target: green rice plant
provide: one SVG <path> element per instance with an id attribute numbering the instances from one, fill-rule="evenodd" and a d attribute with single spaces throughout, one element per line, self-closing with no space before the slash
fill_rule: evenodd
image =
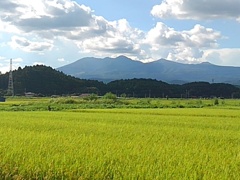
<path id="1" fill-rule="evenodd" d="M 0 179 L 239 179 L 240 156 L 239 152 L 240 144 L 240 115 L 238 110 L 218 109 L 186 109 L 75 109 L 68 112 L 39 111 L 29 112 L 1 112 L 0 127 Z"/>

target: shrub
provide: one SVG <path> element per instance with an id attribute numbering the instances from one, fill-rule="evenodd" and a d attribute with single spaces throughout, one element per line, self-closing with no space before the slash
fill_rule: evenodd
<path id="1" fill-rule="evenodd" d="M 106 99 L 110 99 L 115 101 L 117 98 L 118 97 L 114 94 L 110 92 L 106 93 L 103 97 Z"/>
<path id="2" fill-rule="evenodd" d="M 98 98 L 99 97 L 95 94 L 90 94 L 89 96 L 85 97 L 84 96 L 84 100 L 92 101 L 96 101 Z"/>
<path id="3" fill-rule="evenodd" d="M 214 105 L 218 105 L 219 103 L 218 99 L 216 98 L 215 97 L 214 104 Z"/>
<path id="4" fill-rule="evenodd" d="M 122 98 L 126 98 L 128 96 L 124 93 L 120 95 Z"/>

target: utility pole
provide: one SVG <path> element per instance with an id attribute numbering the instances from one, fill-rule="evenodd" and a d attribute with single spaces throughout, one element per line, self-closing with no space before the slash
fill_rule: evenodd
<path id="1" fill-rule="evenodd" d="M 10 69 L 9 74 L 8 89 L 7 94 L 10 96 L 14 96 L 14 92 L 13 81 L 12 66 L 12 59 L 10 59 Z"/>

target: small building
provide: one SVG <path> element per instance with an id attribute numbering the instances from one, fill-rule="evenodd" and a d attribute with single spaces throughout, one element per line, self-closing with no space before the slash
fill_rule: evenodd
<path id="1" fill-rule="evenodd" d="M 27 97 L 34 97 L 35 95 L 35 93 L 31 92 L 26 92 L 25 95 Z"/>
<path id="2" fill-rule="evenodd" d="M 92 94 L 86 93 L 84 93 L 79 96 L 80 97 L 85 98 L 90 96 Z"/>
<path id="3" fill-rule="evenodd" d="M 5 102 L 6 98 L 2 97 L 0 97 L 0 102 Z"/>

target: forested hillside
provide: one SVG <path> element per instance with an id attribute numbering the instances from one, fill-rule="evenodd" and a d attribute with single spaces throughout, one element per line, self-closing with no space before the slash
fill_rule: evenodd
<path id="1" fill-rule="evenodd" d="M 84 93 L 86 92 L 91 93 L 98 93 L 104 90 L 105 86 L 106 85 L 98 81 L 90 80 L 83 80 L 70 76 L 58 71 L 54 70 L 53 68 L 41 65 L 34 66 L 27 66 L 23 69 L 19 68 L 18 70 L 13 71 L 13 75 L 14 87 L 15 95 L 22 95 L 26 92 L 33 92 L 37 94 L 48 95 L 60 95 L 65 94 Z M 0 75 L 0 89 L 5 90 L 7 89 L 9 72 L 8 73 Z"/>
<path id="2" fill-rule="evenodd" d="M 236 98 L 240 98 L 240 89 L 237 87 L 229 84 L 219 83 L 198 82 L 194 82 L 181 85 L 169 84 L 158 80 L 150 79 L 136 79 L 116 80 L 105 84 L 102 82 L 94 80 L 85 80 L 73 77 L 65 74 L 50 67 L 39 65 L 34 66 L 29 66 L 13 71 L 14 91 L 15 95 L 24 95 L 25 92 L 32 92 L 38 95 L 48 96 L 53 95 L 79 95 L 85 93 L 103 95 L 108 92 L 112 92 L 118 96 L 129 97 L 144 97 L 179 98 L 197 98 L 202 97 L 207 98 L 211 97 Z M 0 75 L 0 91 L 1 95 L 6 95 L 8 84 L 8 79 L 9 73 Z"/>
<path id="3" fill-rule="evenodd" d="M 240 89 L 235 86 L 229 84 L 219 83 L 213 83 L 213 84 L 206 82 L 194 82 L 181 85 L 169 84 L 161 81 L 150 79 L 132 79 L 130 80 L 119 80 L 113 81 L 107 84 L 108 90 L 119 95 L 124 93 L 128 96 L 141 97 L 158 97 L 169 98 L 167 97 L 176 98 L 201 98 L 199 97 L 206 98 L 216 97 L 233 98 L 238 98 Z"/>

